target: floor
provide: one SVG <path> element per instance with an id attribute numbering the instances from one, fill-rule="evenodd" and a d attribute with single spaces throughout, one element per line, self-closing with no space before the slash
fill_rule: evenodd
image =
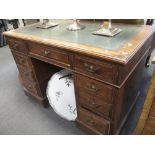
<path id="1" fill-rule="evenodd" d="M 86 134 L 75 126 L 74 122 L 67 121 L 58 116 L 54 111 L 50 108 L 45 109 L 33 99 L 25 95 L 17 77 L 18 73 L 17 68 L 14 61 L 10 51 L 7 46 L 0 49 L 0 135 L 36 135 L 40 134 L 45 135 L 81 135 Z M 141 86 L 142 90 L 143 90 L 141 95 L 137 102 L 135 107 L 130 118 L 129 118 L 122 131 L 121 134 L 131 134 L 134 128 L 141 110 L 146 91 L 146 89 L 150 80 L 153 68 L 151 67 L 145 71 L 146 73 Z"/>

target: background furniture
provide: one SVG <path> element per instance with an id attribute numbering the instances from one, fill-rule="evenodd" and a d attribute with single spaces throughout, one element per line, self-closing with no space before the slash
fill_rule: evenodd
<path id="1" fill-rule="evenodd" d="M 19 28 L 19 20 L 17 19 L 9 19 L 8 22 L 9 24 L 13 25 L 14 30 L 15 29 Z"/>
<path id="2" fill-rule="evenodd" d="M 148 58 L 152 51 L 151 45 L 152 43 L 153 30 L 151 26 L 117 25 L 123 29 L 123 32 L 113 38 L 110 38 L 92 35 L 91 32 L 97 29 L 100 25 L 100 23 L 91 23 L 87 22 L 83 23 L 86 27 L 84 30 L 77 32 L 66 31 L 67 21 L 58 20 L 59 26 L 52 29 L 45 30 L 45 31 L 37 29 L 35 25 L 7 33 L 4 33 L 7 38 L 9 45 L 15 60 L 22 79 L 25 92 L 39 100 L 44 106 L 48 106 L 46 95 L 46 89 L 47 83 L 52 74 L 64 68 L 71 70 L 74 74 L 74 79 L 77 107 L 78 117 L 76 121 L 78 126 L 89 133 L 94 134 L 119 134 L 121 129 L 126 121 L 140 93 L 139 88 L 143 72 L 148 62 Z"/>
<path id="3" fill-rule="evenodd" d="M 4 32 L 9 30 L 16 29 L 20 27 L 24 27 L 24 26 L 32 24 L 38 22 L 38 20 L 36 19 L 20 19 L 22 20 L 18 19 L 0 19 L 0 47 L 2 47 L 6 45 L 7 45 L 7 43 L 5 37 L 1 34 Z"/>
<path id="4" fill-rule="evenodd" d="M 141 25 L 145 24 L 148 25 L 152 25 L 153 23 L 153 19 L 145 19 L 147 20 L 141 19 L 113 19 L 112 22 L 116 23 L 120 23 L 133 24 L 137 24 Z"/>
<path id="5" fill-rule="evenodd" d="M 4 19 L 0 19 L 0 47 L 2 47 L 6 45 L 6 40 L 2 33 L 6 31 L 7 31 L 8 27 L 7 26 L 7 21 Z"/>

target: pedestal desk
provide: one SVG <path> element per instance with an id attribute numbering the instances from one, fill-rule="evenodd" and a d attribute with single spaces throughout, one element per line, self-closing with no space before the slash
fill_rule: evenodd
<path id="1" fill-rule="evenodd" d="M 78 117 L 76 121 L 77 126 L 91 134 L 119 134 L 130 113 L 139 94 L 139 87 L 141 79 L 143 75 L 143 71 L 148 65 L 148 60 L 152 50 L 151 47 L 153 32 L 154 34 L 152 27 L 144 25 L 142 26 L 122 24 L 115 25 L 123 30 L 121 33 L 113 37 L 109 37 L 93 35 L 92 32 L 100 28 L 100 23 L 92 22 L 82 22 L 87 27 L 80 31 L 67 31 L 65 27 L 69 24 L 69 20 L 58 20 L 59 26 L 48 29 L 42 29 L 36 28 L 36 24 L 12 31 L 3 33 L 6 37 L 19 71 L 23 86 L 25 92 L 40 101 L 44 106 L 48 106 L 48 102 L 46 96 L 46 87 L 48 81 L 53 74 L 63 68 L 73 71 Z"/>

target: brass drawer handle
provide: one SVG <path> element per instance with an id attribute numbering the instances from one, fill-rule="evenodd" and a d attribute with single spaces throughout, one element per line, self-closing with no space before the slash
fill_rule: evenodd
<path id="1" fill-rule="evenodd" d="M 97 92 L 99 89 L 94 85 L 96 84 L 91 83 L 93 84 L 88 84 L 87 87 L 89 90 L 93 92 Z"/>
<path id="2" fill-rule="evenodd" d="M 97 104 L 93 101 L 91 101 L 90 103 L 89 101 L 89 105 L 94 108 L 99 108 L 101 106 Z"/>
<path id="3" fill-rule="evenodd" d="M 98 69 L 96 68 L 92 65 L 90 65 L 86 63 L 84 63 L 84 66 L 87 71 L 91 73 L 96 73 Z"/>
<path id="4" fill-rule="evenodd" d="M 45 52 L 44 50 L 42 54 L 47 57 L 50 52 L 45 50 Z"/>

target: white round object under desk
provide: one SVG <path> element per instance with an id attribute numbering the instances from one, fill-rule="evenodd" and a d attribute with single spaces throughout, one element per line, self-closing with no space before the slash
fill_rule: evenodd
<path id="1" fill-rule="evenodd" d="M 61 70 L 61 71 L 54 74 L 49 81 L 47 87 L 47 97 L 49 101 L 49 103 L 56 113 L 62 117 L 68 120 L 74 121 L 77 117 L 77 113 L 75 97 L 74 86 L 72 74 L 72 72 L 64 69 L 65 70 Z"/>

